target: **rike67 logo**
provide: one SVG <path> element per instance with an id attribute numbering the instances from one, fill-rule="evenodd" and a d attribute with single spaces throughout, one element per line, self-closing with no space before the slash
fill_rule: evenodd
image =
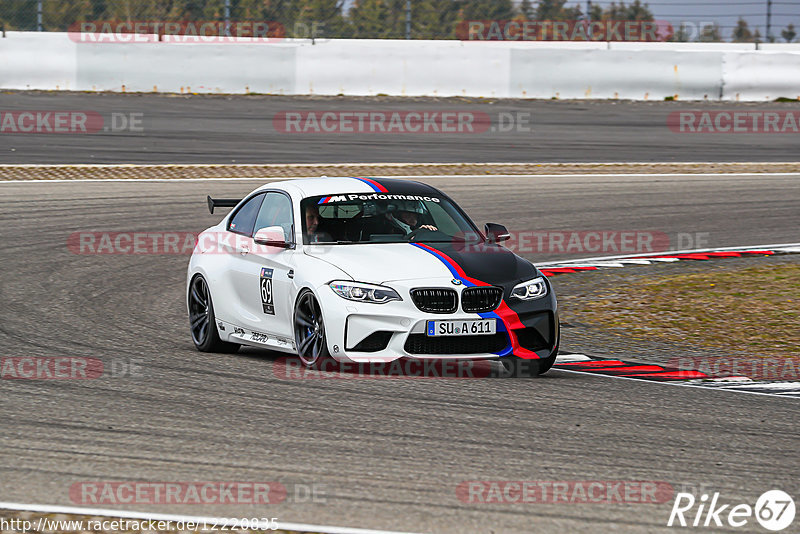
<path id="1" fill-rule="evenodd" d="M 750 532 L 754 526 L 751 521 L 755 519 L 760 526 L 770 531 L 782 531 L 791 525 L 795 517 L 795 503 L 791 496 L 780 490 L 771 490 L 762 494 L 756 501 L 754 506 L 745 503 L 735 504 L 723 504 L 719 501 L 720 493 L 716 492 L 710 497 L 706 494 L 701 495 L 698 500 L 692 493 L 677 493 L 667 526 L 692 527 L 719 527 L 728 526 L 736 528 L 747 527 Z"/>

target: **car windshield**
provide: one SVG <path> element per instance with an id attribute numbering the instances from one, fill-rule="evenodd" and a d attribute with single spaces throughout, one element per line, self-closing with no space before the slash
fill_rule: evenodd
<path id="1" fill-rule="evenodd" d="M 355 193 L 308 197 L 301 202 L 302 215 L 303 239 L 304 244 L 349 244 L 409 242 L 434 243 L 458 241 L 472 243 L 484 239 L 470 220 L 449 200 L 440 197 L 399 194 L 374 194 Z"/>

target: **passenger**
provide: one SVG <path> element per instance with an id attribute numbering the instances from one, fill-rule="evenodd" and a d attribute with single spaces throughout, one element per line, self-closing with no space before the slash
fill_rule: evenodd
<path id="1" fill-rule="evenodd" d="M 320 226 L 321 218 L 318 206 L 314 205 L 309 205 L 305 207 L 304 219 L 305 217 L 305 235 L 307 243 L 314 243 L 320 241 L 323 233 L 318 231 Z"/>

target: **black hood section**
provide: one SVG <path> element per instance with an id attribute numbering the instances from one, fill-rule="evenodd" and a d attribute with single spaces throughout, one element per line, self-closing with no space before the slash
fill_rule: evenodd
<path id="1" fill-rule="evenodd" d="M 422 243 L 448 256 L 463 269 L 466 275 L 486 283 L 509 289 L 521 281 L 532 279 L 539 275 L 533 264 L 509 251 L 500 245 L 483 243 L 477 244 L 469 244 L 454 242 L 446 243 Z"/>

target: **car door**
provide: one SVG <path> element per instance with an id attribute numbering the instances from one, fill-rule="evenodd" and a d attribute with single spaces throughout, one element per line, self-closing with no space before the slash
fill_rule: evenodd
<path id="1" fill-rule="evenodd" d="M 258 193 L 245 201 L 232 213 L 223 232 L 217 236 L 218 253 L 220 254 L 218 275 L 213 279 L 215 312 L 217 317 L 221 320 L 242 327 L 254 319 L 245 307 L 243 299 L 246 295 L 241 292 L 245 285 L 237 281 L 246 271 L 246 262 L 242 259 L 252 248 L 253 244 L 252 240 L 253 230 L 265 193 Z"/>
<path id="2" fill-rule="evenodd" d="M 295 243 L 292 209 L 292 202 L 289 196 L 282 192 L 267 192 L 261 205 L 248 241 L 248 249 L 237 254 L 237 266 L 234 273 L 234 282 L 237 294 L 242 300 L 244 327 L 252 331 L 287 340 L 293 339 L 292 322 L 293 306 L 292 295 L 294 247 L 284 248 L 256 244 L 252 238 L 259 229 L 278 226 L 283 229 L 284 236 L 288 242 Z"/>

